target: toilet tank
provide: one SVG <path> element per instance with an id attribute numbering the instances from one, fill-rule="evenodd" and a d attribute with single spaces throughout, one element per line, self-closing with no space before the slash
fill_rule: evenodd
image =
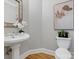
<path id="1" fill-rule="evenodd" d="M 68 38 L 56 37 L 58 46 L 59 48 L 63 48 L 68 49 L 70 45 L 71 41 L 71 38 Z"/>

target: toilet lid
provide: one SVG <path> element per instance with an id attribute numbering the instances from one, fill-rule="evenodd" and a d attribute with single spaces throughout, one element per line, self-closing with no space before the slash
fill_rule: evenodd
<path id="1" fill-rule="evenodd" d="M 61 59 L 70 59 L 71 58 L 71 54 L 67 49 L 63 48 L 58 48 L 55 52 L 57 56 Z"/>

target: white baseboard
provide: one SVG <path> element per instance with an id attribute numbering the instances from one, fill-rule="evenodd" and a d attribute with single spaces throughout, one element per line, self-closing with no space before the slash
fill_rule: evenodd
<path id="1" fill-rule="evenodd" d="M 44 48 L 39 48 L 41 49 L 35 49 L 27 51 L 21 55 L 21 59 L 23 59 L 29 55 L 31 54 L 40 53 L 40 52 L 44 53 L 55 56 L 55 52 L 53 50 L 49 50 Z"/>

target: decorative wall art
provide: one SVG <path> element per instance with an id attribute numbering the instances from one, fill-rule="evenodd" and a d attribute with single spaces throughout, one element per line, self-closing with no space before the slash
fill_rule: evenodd
<path id="1" fill-rule="evenodd" d="M 73 15 L 74 11 L 72 10 L 74 10 L 73 5 L 73 0 L 71 0 L 69 1 L 63 2 L 55 5 L 54 8 L 54 21 L 55 29 L 73 29 L 73 24 L 74 26 L 73 22 L 74 23 Z"/>

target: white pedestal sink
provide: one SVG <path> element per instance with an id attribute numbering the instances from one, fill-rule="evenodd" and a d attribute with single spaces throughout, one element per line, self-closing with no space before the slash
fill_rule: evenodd
<path id="1" fill-rule="evenodd" d="M 21 43 L 26 40 L 30 37 L 29 34 L 25 33 L 20 34 L 20 32 L 18 35 L 10 36 L 5 36 L 4 42 L 4 46 L 10 46 L 12 49 L 12 59 L 20 59 L 20 56 L 19 53 L 20 55 L 19 51 L 20 53 L 19 48 Z"/>

